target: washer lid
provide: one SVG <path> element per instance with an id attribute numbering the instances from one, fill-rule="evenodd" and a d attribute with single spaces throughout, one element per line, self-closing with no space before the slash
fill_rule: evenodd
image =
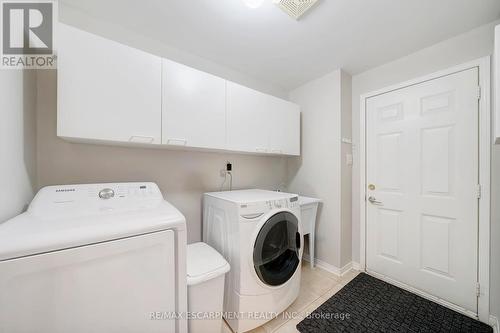
<path id="1" fill-rule="evenodd" d="M 249 189 L 245 190 L 239 190 L 218 192 L 214 192 L 204 193 L 206 195 L 232 202 L 241 203 L 260 202 L 264 202 L 274 200 L 290 199 L 293 198 L 298 197 L 298 195 L 289 193 L 272 191 L 256 189 Z"/>
<path id="2" fill-rule="evenodd" d="M 229 271 L 230 266 L 224 258 L 214 249 L 205 243 L 201 242 L 189 244 L 187 248 L 187 285 L 195 285 L 217 277 Z"/>
<path id="3" fill-rule="evenodd" d="M 185 218 L 176 208 L 164 200 L 156 184 L 150 183 L 122 183 L 120 184 L 100 184 L 57 186 L 46 187 L 39 191 L 26 212 L 0 225 L 0 261 L 107 241 L 170 229 L 185 230 Z M 106 199 L 100 197 L 99 193 L 105 188 L 104 195 Z"/>

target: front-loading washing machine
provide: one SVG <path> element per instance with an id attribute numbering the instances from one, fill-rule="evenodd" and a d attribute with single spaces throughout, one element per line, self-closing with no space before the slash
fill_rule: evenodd
<path id="1" fill-rule="evenodd" d="M 206 193 L 204 197 L 203 240 L 222 253 L 232 268 L 226 279 L 224 301 L 224 317 L 234 332 L 244 332 L 260 326 L 270 320 L 290 306 L 298 296 L 300 288 L 302 247 L 303 238 L 300 221 L 300 208 L 297 195 L 293 194 L 261 190 L 242 190 L 234 191 Z"/>

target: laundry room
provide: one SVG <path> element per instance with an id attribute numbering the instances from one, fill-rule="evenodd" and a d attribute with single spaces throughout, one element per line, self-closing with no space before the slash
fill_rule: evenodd
<path id="1" fill-rule="evenodd" d="M 410 0 L 221 0 L 163 1 L 99 0 L 0 0 L 0 113 L 0 333 L 131 332 L 226 333 L 237 332 L 500 332 L 500 105 L 500 2 L 496 0 Z"/>

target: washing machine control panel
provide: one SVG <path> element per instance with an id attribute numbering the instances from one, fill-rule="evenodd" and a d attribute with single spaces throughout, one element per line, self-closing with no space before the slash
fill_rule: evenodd
<path id="1" fill-rule="evenodd" d="M 269 211 L 276 209 L 291 209 L 299 207 L 298 197 L 293 197 L 288 199 L 270 200 L 264 202 L 246 203 L 240 205 L 240 216 L 247 220 L 254 220 L 259 218 Z"/>
<path id="2" fill-rule="evenodd" d="M 298 197 L 294 197 L 289 199 L 284 199 L 268 201 L 266 203 L 270 209 L 293 208 L 298 207 L 299 203 L 298 202 Z"/>
<path id="3" fill-rule="evenodd" d="M 289 208 L 293 208 L 300 207 L 299 201 L 299 197 L 297 196 L 290 198 L 289 201 L 289 206 L 290 204 Z"/>
<path id="4" fill-rule="evenodd" d="M 37 215 L 58 214 L 86 214 L 94 212 L 126 211 L 149 208 L 156 206 L 164 199 L 157 185 L 153 183 L 145 182 L 143 183 L 113 183 L 48 186 L 39 191 L 37 195 L 30 205 L 29 211 Z"/>
<path id="5" fill-rule="evenodd" d="M 271 209 L 277 209 L 286 208 L 290 208 L 291 204 L 289 200 L 287 199 L 279 199 L 281 200 L 276 200 L 266 201 L 266 203 L 270 210 Z"/>

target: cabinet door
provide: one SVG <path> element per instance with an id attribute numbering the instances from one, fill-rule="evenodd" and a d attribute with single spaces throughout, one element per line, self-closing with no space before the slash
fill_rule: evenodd
<path id="1" fill-rule="evenodd" d="M 60 23 L 58 32 L 58 136 L 86 140 L 100 140 L 114 142 L 130 142 L 159 144 L 161 140 L 161 58 Z"/>
<path id="2" fill-rule="evenodd" d="M 266 95 L 246 87 L 227 81 L 227 147 L 231 150 L 262 153 L 269 153 L 269 125 L 268 118 L 270 117 L 269 110 L 269 105 L 267 105 Z"/>
<path id="3" fill-rule="evenodd" d="M 270 115 L 269 120 L 270 127 L 269 140 L 269 146 L 270 152 L 274 154 L 295 155 L 300 155 L 300 110 L 298 105 L 270 96 L 269 97 L 269 105 L 272 107 L 269 111 Z"/>
<path id="4" fill-rule="evenodd" d="M 205 148 L 225 149 L 226 126 L 225 119 L 226 115 L 225 106 L 225 80 L 207 73 L 202 72 L 163 58 L 163 91 L 162 110 L 163 114 L 162 121 L 162 144 L 176 145 Z"/>

